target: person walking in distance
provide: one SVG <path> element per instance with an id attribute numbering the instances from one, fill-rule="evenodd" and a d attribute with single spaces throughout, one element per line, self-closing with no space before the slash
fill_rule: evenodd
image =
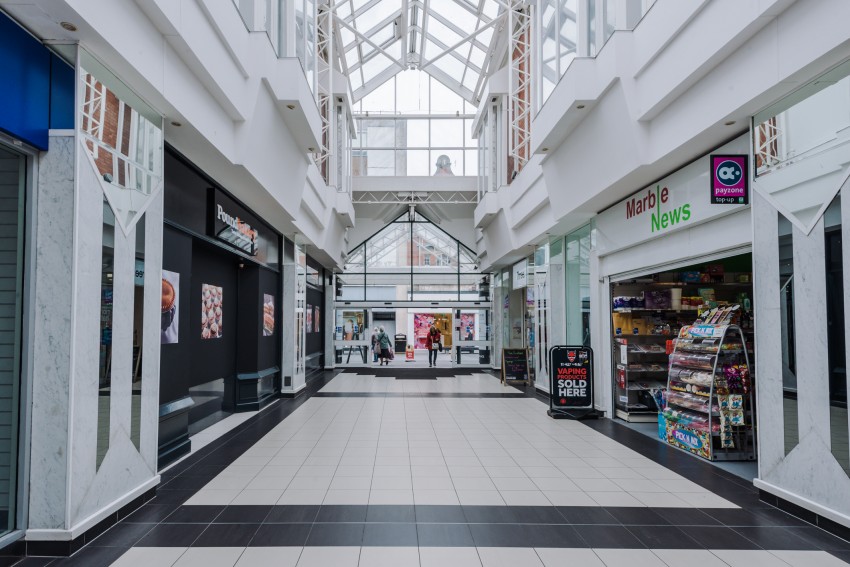
<path id="1" fill-rule="evenodd" d="M 378 361 L 380 351 L 380 347 L 379 342 L 377 338 L 379 331 L 377 327 L 375 327 L 373 333 L 371 337 L 371 348 L 373 355 L 373 363 Z"/>
<path id="2" fill-rule="evenodd" d="M 429 367 L 436 366 L 438 350 L 440 349 L 441 335 L 435 326 L 432 325 L 426 338 L 426 346 L 429 352 Z"/>
<path id="3" fill-rule="evenodd" d="M 377 337 L 380 349 L 380 356 L 381 360 L 380 365 L 384 364 L 388 365 L 390 360 L 390 340 L 383 327 L 380 327 Z"/>

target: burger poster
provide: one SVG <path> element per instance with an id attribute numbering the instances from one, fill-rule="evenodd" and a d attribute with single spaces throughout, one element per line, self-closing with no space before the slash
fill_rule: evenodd
<path id="1" fill-rule="evenodd" d="M 275 322 L 274 296 L 269 294 L 264 294 L 263 309 L 263 337 L 272 336 L 274 332 Z"/>
<path id="2" fill-rule="evenodd" d="M 162 269 L 162 288 L 161 311 L 161 344 L 174 344 L 178 343 L 179 333 L 179 322 L 178 318 L 179 312 L 179 286 L 180 274 Z"/>
<path id="3" fill-rule="evenodd" d="M 202 313 L 201 317 L 202 329 L 201 334 L 203 339 L 216 339 L 222 337 L 222 325 L 223 291 L 222 287 L 209 284 L 202 284 Z"/>

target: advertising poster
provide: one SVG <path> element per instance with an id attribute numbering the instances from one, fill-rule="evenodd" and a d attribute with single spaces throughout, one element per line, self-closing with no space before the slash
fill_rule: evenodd
<path id="1" fill-rule="evenodd" d="M 475 340 L 475 319 L 476 315 L 472 313 L 461 313 L 460 326 L 460 334 L 461 340 Z"/>
<path id="2" fill-rule="evenodd" d="M 415 348 L 423 349 L 426 348 L 426 339 L 431 326 L 434 325 L 435 319 L 434 314 L 424 313 L 414 313 L 414 336 L 416 341 Z"/>
<path id="3" fill-rule="evenodd" d="M 179 335 L 179 286 L 180 274 L 162 269 L 161 325 L 161 344 L 174 344 L 178 343 Z"/>
<path id="4" fill-rule="evenodd" d="M 305 316 L 306 318 L 306 333 L 313 333 L 313 306 L 307 303 Z"/>
<path id="5" fill-rule="evenodd" d="M 319 306 L 315 306 L 314 311 L 314 319 L 313 323 L 315 332 L 321 332 L 321 310 Z"/>
<path id="6" fill-rule="evenodd" d="M 275 322 L 274 295 L 264 294 L 263 311 L 263 336 L 271 336 L 274 334 Z"/>
<path id="7" fill-rule="evenodd" d="M 360 340 L 362 332 L 366 338 L 364 327 L 364 313 L 361 311 L 336 311 L 336 328 L 342 328 L 342 340 Z"/>
<path id="8" fill-rule="evenodd" d="M 221 338 L 223 333 L 222 325 L 223 293 L 222 287 L 209 284 L 202 284 L 202 314 L 201 319 L 202 329 L 201 333 L 202 339 L 214 339 Z"/>

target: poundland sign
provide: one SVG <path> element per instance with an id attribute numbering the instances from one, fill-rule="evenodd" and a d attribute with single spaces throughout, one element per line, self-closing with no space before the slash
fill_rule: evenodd
<path id="1" fill-rule="evenodd" d="M 597 238 L 597 249 L 600 256 L 679 231 L 725 215 L 732 214 L 745 207 L 745 204 L 713 205 L 706 187 L 712 177 L 711 157 L 707 154 L 657 182 L 635 193 L 631 196 L 598 214 L 596 218 Z M 747 153 L 747 138 L 743 136 L 718 149 L 715 153 Z"/>

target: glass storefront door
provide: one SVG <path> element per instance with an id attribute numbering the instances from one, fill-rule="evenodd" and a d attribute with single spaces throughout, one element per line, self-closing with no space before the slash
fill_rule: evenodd
<path id="1" fill-rule="evenodd" d="M 370 327 L 371 315 L 371 310 L 365 308 L 337 309 L 335 313 L 334 343 L 336 365 L 352 366 L 369 364 L 372 360 L 371 351 L 371 331 Z"/>
<path id="2" fill-rule="evenodd" d="M 454 315 L 455 320 L 454 341 L 454 366 L 489 366 L 491 362 L 492 340 L 491 330 L 492 326 L 491 320 L 491 310 L 487 308 L 480 309 L 461 308 L 455 310 Z"/>

